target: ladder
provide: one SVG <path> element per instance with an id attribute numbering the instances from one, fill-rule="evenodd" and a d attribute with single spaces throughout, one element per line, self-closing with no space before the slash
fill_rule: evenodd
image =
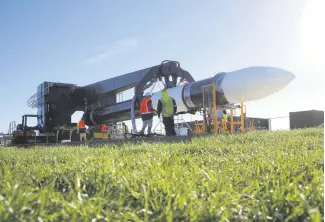
<path id="1" fill-rule="evenodd" d="M 191 127 L 189 125 L 184 119 L 182 115 L 177 115 L 176 121 L 175 128 L 177 128 L 177 129 L 181 127 L 183 128 L 185 123 L 185 125 L 186 125 L 189 130 L 190 128 L 190 131 L 193 131 Z"/>

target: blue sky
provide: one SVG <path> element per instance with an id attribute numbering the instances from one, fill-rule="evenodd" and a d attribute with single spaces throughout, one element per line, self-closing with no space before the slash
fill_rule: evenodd
<path id="1" fill-rule="evenodd" d="M 10 121 L 21 121 L 21 115 L 28 113 L 36 113 L 36 111 L 27 107 L 26 100 L 35 93 L 38 85 L 44 81 L 52 81 L 74 83 L 81 86 L 158 64 L 165 59 L 178 60 L 183 68 L 189 71 L 196 80 L 212 76 L 221 71 L 231 71 L 249 66 L 263 65 L 280 67 L 295 73 L 296 79 L 283 90 L 267 98 L 247 104 L 248 116 L 267 117 L 286 116 L 291 111 L 311 109 L 324 109 L 324 101 L 322 91 L 325 69 L 320 58 L 324 58 L 324 34 L 320 21 L 325 19 L 320 6 L 324 1 L 287 0 L 261 1 L 257 0 L 231 1 L 206 0 L 201 2 L 190 0 L 165 1 L 161 2 L 144 0 L 132 1 L 75 1 L 38 1 L 34 0 L 24 1 L 7 0 L 0 3 L 0 62 L 1 88 L 0 131 L 6 132 Z"/>

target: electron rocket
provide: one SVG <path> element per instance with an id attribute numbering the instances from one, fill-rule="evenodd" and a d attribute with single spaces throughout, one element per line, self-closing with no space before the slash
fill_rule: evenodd
<path id="1" fill-rule="evenodd" d="M 219 73 L 213 77 L 167 89 L 168 90 L 168 94 L 175 99 L 178 113 L 189 113 L 193 110 L 200 110 L 203 106 L 202 86 L 212 84 L 216 84 L 216 105 L 221 106 L 229 104 L 234 104 L 242 102 L 247 102 L 262 99 L 273 94 L 287 86 L 296 77 L 290 72 L 280 68 L 261 66 L 254 66 L 230 72 Z M 131 113 L 132 99 L 121 103 L 106 107 L 98 108 L 87 113 L 88 117 L 92 124 L 97 124 L 130 120 Z M 157 108 L 158 102 L 161 97 L 161 91 L 152 94 L 152 99 L 153 109 Z"/>
<path id="2" fill-rule="evenodd" d="M 289 84 L 295 77 L 293 74 L 282 69 L 270 67 L 250 67 L 248 68 L 242 69 L 227 73 L 220 73 L 211 78 L 205 79 L 176 87 L 168 89 L 168 94 L 175 99 L 177 106 L 177 112 L 186 112 L 192 109 L 199 109 L 203 107 L 202 87 L 209 84 L 216 84 L 216 105 L 219 106 L 262 99 L 280 90 Z M 158 102 L 161 97 L 161 91 L 152 95 L 153 107 L 157 107 Z"/>

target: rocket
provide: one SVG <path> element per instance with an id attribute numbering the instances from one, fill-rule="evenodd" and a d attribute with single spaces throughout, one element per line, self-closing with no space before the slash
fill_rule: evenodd
<path id="1" fill-rule="evenodd" d="M 257 100 L 262 99 L 271 95 L 282 89 L 290 83 L 295 77 L 293 74 L 288 71 L 279 68 L 269 67 L 264 67 L 250 67 L 226 73 L 220 73 L 211 78 L 205 79 L 176 87 L 168 89 L 168 94 L 175 99 L 177 106 L 177 112 L 187 112 L 192 109 L 199 109 L 203 107 L 202 87 L 209 84 L 216 84 L 216 105 L 219 106 Z M 152 96 L 153 107 L 157 107 L 158 102 L 161 97 L 161 92 L 156 92 Z"/>
<path id="2" fill-rule="evenodd" d="M 193 110 L 200 110 L 203 106 L 203 102 L 202 87 L 211 84 L 216 84 L 216 105 L 219 106 L 257 100 L 265 98 L 277 92 L 287 86 L 296 77 L 292 73 L 281 68 L 262 66 L 255 66 L 228 72 L 218 73 L 213 77 L 167 89 L 169 96 L 173 97 L 177 105 L 177 113 L 193 113 Z M 131 119 L 131 107 L 133 103 L 132 99 L 124 102 L 105 107 L 99 108 L 86 113 L 89 124 L 92 125 L 110 122 L 117 122 Z M 160 91 L 152 94 L 152 104 L 154 109 L 156 109 L 162 92 Z"/>

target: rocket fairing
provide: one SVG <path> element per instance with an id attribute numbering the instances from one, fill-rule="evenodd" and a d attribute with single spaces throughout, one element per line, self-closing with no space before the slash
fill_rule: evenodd
<path id="1" fill-rule="evenodd" d="M 257 100 L 264 98 L 282 89 L 290 83 L 295 77 L 293 74 L 285 70 L 279 68 L 258 66 L 260 67 L 250 67 L 226 73 L 219 73 L 213 77 L 167 89 L 168 90 L 168 94 L 175 99 L 178 113 L 187 113 L 193 110 L 197 110 L 203 107 L 202 87 L 211 84 L 216 84 L 216 105 L 219 106 Z M 110 106 L 97 109 L 88 113 L 88 123 L 92 125 L 110 122 L 114 122 L 130 120 L 130 116 L 132 103 L 130 99 L 121 103 Z M 154 109 L 157 109 L 158 102 L 161 97 L 161 91 L 152 94 L 152 104 Z"/>

